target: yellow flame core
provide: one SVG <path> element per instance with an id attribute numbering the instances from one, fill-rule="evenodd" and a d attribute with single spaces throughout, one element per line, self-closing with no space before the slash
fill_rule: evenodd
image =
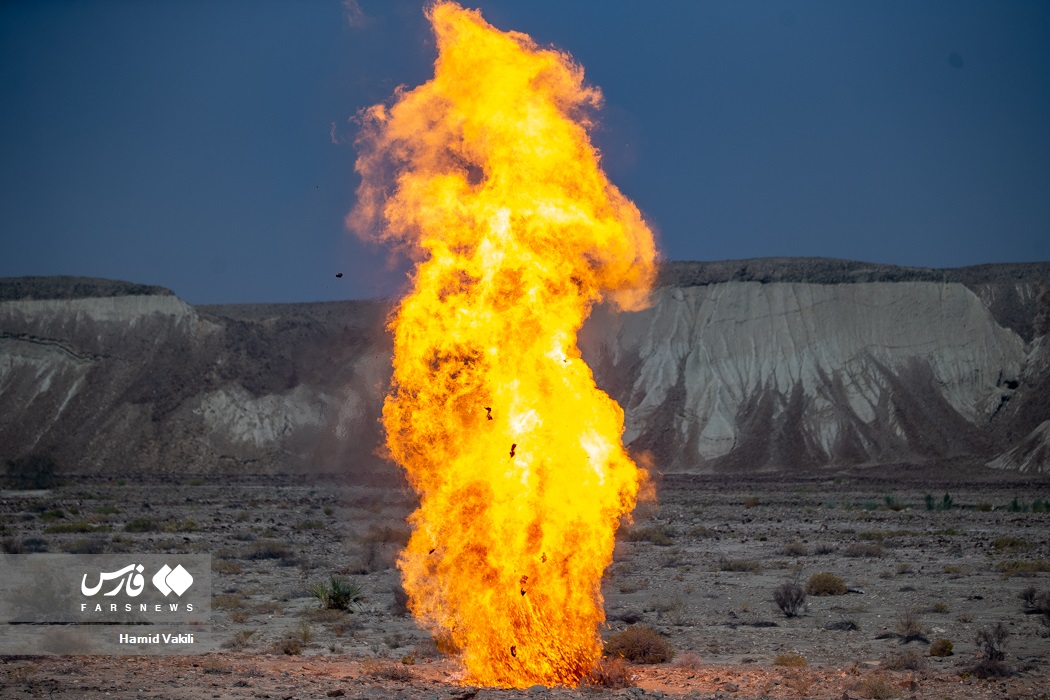
<path id="1" fill-rule="evenodd" d="M 377 229 L 380 240 L 405 248 L 416 260 L 411 293 L 402 300 L 390 324 L 394 339 L 393 388 L 382 413 L 389 449 L 420 496 L 420 507 L 409 517 L 414 532 L 398 563 L 413 615 L 424 626 L 460 649 L 470 682 L 495 686 L 576 685 L 601 654 L 598 626 L 605 620 L 599 581 L 611 559 L 619 518 L 633 509 L 644 476 L 622 447 L 623 411 L 596 386 L 576 344 L 577 333 L 594 303 L 607 298 L 626 310 L 644 306 L 655 271 L 653 237 L 636 207 L 607 180 L 588 135 L 587 111 L 599 107 L 600 91 L 583 84 L 583 70 L 564 53 L 540 48 L 525 34 L 495 30 L 478 13 L 444 1 L 428 9 L 439 51 L 432 80 L 366 112 L 357 168 L 362 177 L 357 207 L 347 220 L 356 230 Z"/>

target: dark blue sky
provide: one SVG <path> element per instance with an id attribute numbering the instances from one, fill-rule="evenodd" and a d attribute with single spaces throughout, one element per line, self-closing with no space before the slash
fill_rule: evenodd
<path id="1" fill-rule="evenodd" d="M 1050 259 L 1050 2 L 947 0 L 653 2 L 497 0 L 472 3 L 496 27 L 518 30 L 572 53 L 607 99 L 596 138 L 611 179 L 635 201 L 658 233 L 664 258 L 704 260 L 781 255 L 811 255 L 935 267 Z M 359 243 L 342 227 L 355 190 L 352 114 L 388 97 L 397 84 L 416 85 L 430 77 L 435 51 L 420 2 L 360 0 L 357 7 L 337 2 L 134 0 L 27 2 L 0 2 L 0 276 L 67 274 L 107 277 L 165 285 L 190 302 L 305 301 L 372 296 L 397 290 L 404 276 L 387 265 L 386 254 Z"/>

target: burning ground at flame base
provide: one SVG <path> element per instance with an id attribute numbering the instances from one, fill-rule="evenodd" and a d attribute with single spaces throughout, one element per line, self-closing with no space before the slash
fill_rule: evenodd
<path id="1" fill-rule="evenodd" d="M 405 469 L 421 505 L 409 519 L 414 532 L 398 563 L 414 617 L 440 640 L 461 651 L 472 683 L 523 688 L 537 683 L 576 685 L 600 656 L 599 624 L 605 621 L 599 580 L 611 562 L 616 528 L 634 506 L 645 476 L 622 448 L 623 410 L 598 388 L 576 345 L 577 333 L 594 304 L 606 300 L 625 310 L 644 305 L 655 272 L 653 236 L 636 209 L 606 178 L 587 133 L 601 93 L 583 83 L 583 70 L 565 54 L 536 46 L 526 34 L 496 31 L 477 13 L 443 1 L 428 9 L 439 49 L 433 79 L 365 112 L 360 142 L 358 204 L 348 221 L 354 229 L 408 253 L 415 261 L 410 290 L 389 323 L 394 341 L 393 388 L 382 414 L 390 456 Z"/>

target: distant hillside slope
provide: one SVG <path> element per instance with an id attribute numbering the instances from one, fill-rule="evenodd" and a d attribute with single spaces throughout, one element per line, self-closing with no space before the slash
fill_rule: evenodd
<path id="1" fill-rule="evenodd" d="M 633 451 L 651 453 L 656 468 L 666 471 L 794 471 L 846 466 L 960 460 L 1014 470 L 1050 472 L 1050 263 L 989 265 L 949 270 L 905 268 L 836 260 L 779 258 L 666 265 L 649 309 L 619 316 L 599 308 L 581 334 L 581 347 L 600 384 L 626 409 L 626 439 Z M 0 279 L 0 460 L 47 452 L 66 470 L 111 473 L 145 470 L 167 473 L 268 472 L 297 470 L 368 471 L 380 468 L 378 418 L 389 378 L 390 348 L 384 324 L 389 304 L 377 301 L 191 307 L 163 288 L 83 278 Z"/>

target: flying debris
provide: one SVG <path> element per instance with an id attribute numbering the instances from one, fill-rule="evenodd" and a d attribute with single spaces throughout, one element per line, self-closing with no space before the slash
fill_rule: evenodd
<path id="1" fill-rule="evenodd" d="M 341 278 L 343 277 L 343 273 L 340 272 L 340 273 L 335 274 L 336 278 Z"/>

